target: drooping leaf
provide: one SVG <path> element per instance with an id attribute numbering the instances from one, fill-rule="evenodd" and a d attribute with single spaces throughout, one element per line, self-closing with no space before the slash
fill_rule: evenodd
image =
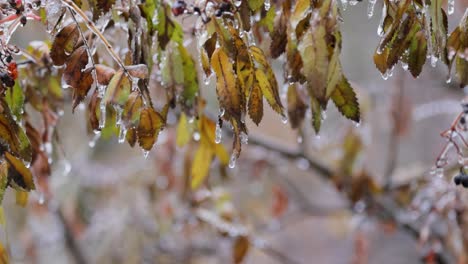
<path id="1" fill-rule="evenodd" d="M 5 99 L 10 109 L 12 114 L 15 118 L 16 120 L 20 120 L 23 113 L 24 99 L 24 94 L 22 89 L 20 86 L 19 82 L 15 82 L 15 84 L 13 87 L 9 87 L 6 91 L 5 95 Z"/>
<path id="2" fill-rule="evenodd" d="M 182 147 L 184 146 L 190 141 L 191 133 L 186 115 L 182 112 L 179 118 L 179 121 L 177 127 L 176 142 L 177 146 Z"/>
<path id="3" fill-rule="evenodd" d="M 35 187 L 31 171 L 25 166 L 23 162 L 8 152 L 5 152 L 5 159 L 8 164 L 8 176 L 10 184 L 15 188 L 26 191 L 34 190 Z"/>
<path id="4" fill-rule="evenodd" d="M 115 73 L 115 71 L 113 68 L 100 64 L 96 64 L 95 66 L 97 79 L 98 83 L 102 85 L 108 85 L 110 81 Z"/>
<path id="5" fill-rule="evenodd" d="M 192 177 L 191 184 L 191 188 L 194 189 L 198 188 L 203 181 L 205 180 L 208 175 L 209 170 L 214 154 L 212 149 L 207 142 L 201 141 L 199 146 L 195 154 L 192 162 L 191 173 Z"/>
<path id="6" fill-rule="evenodd" d="M 318 135 L 320 131 L 322 120 L 322 111 L 325 111 L 321 108 L 320 104 L 316 98 L 312 97 L 310 97 L 310 107 L 312 114 L 312 125 L 316 134 Z M 335 91 L 337 90 L 336 88 Z"/>
<path id="7" fill-rule="evenodd" d="M 31 162 L 32 156 L 32 151 L 30 143 L 27 136 L 23 130 L 13 119 L 6 102 L 4 100 L 0 100 L 0 149 L 7 150 L 14 155 L 22 159 L 27 162 Z"/>
<path id="8" fill-rule="evenodd" d="M 422 70 L 423 65 L 425 64 L 427 51 L 427 41 L 423 31 L 418 31 L 415 35 L 411 42 L 409 49 L 408 62 L 408 66 L 409 70 L 414 78 L 418 77 Z"/>
<path id="9" fill-rule="evenodd" d="M 100 130 L 99 126 L 99 122 L 101 113 L 100 108 L 100 103 L 102 99 L 98 96 L 98 91 L 96 90 L 91 97 L 91 98 L 88 105 L 89 127 L 94 131 L 98 131 Z"/>
<path id="10" fill-rule="evenodd" d="M 199 88 L 198 85 L 197 69 L 196 69 L 194 60 L 183 45 L 179 45 L 179 51 L 181 56 L 182 62 L 184 81 L 183 80 L 184 88 L 182 93 L 182 97 L 184 105 L 191 106 L 194 102 L 197 93 Z"/>
<path id="11" fill-rule="evenodd" d="M 81 46 L 74 51 L 69 58 L 66 63 L 66 67 L 63 73 L 63 81 L 73 88 L 73 109 L 85 98 L 92 85 L 93 81 L 91 69 L 85 69 L 88 63 L 88 55 L 84 46 Z"/>
<path id="12" fill-rule="evenodd" d="M 293 85 L 289 85 L 287 93 L 287 103 L 288 115 L 291 125 L 292 128 L 298 128 L 304 119 L 307 108 L 307 106 L 303 100 L 298 92 L 297 88 L 295 84 L 291 84 Z"/>
<path id="13" fill-rule="evenodd" d="M 250 94 L 248 104 L 248 112 L 250 117 L 254 123 L 258 126 L 262 119 L 263 115 L 263 96 L 262 91 L 259 84 L 258 85 L 258 81 L 255 81 Z"/>
<path id="14" fill-rule="evenodd" d="M 203 115 L 200 119 L 199 123 L 200 125 L 199 129 L 200 129 L 202 135 L 200 140 L 202 140 L 208 142 L 211 148 L 213 149 L 216 156 L 219 160 L 221 164 L 225 166 L 228 164 L 229 158 L 228 154 L 223 144 L 216 144 L 215 141 L 215 130 L 216 124 L 205 116 Z"/>
<path id="15" fill-rule="evenodd" d="M 315 97 L 321 105 L 326 105 L 327 100 L 326 96 L 326 92 L 329 60 L 328 59 L 329 54 L 327 48 L 325 27 L 321 23 L 317 23 L 312 25 L 308 32 L 304 35 L 302 42 L 299 43 L 298 48 L 304 64 L 303 69 L 303 73 L 307 81 L 307 85 L 310 95 Z"/>
<path id="16" fill-rule="evenodd" d="M 271 37 L 270 52 L 272 57 L 275 58 L 279 57 L 285 50 L 287 42 L 287 24 L 288 20 L 284 12 L 282 12 L 282 14 L 276 18 L 273 31 L 272 30 Z"/>
<path id="17" fill-rule="evenodd" d="M 240 236 L 235 239 L 232 250 L 233 258 L 234 263 L 242 263 L 242 262 L 247 254 L 249 249 L 250 245 L 249 239 L 245 236 Z"/>
<path id="18" fill-rule="evenodd" d="M 336 88 L 332 94 L 331 97 L 334 103 L 340 112 L 347 118 L 352 120 L 356 122 L 360 122 L 360 111 L 358 102 L 354 91 L 347 79 L 344 77 L 342 77 L 341 82 L 339 82 Z"/>
<path id="19" fill-rule="evenodd" d="M 229 58 L 225 52 L 223 48 L 219 48 L 214 51 L 211 59 L 212 67 L 217 77 L 217 84 L 216 89 L 220 106 L 221 108 L 225 109 L 226 113 L 230 116 L 237 117 L 235 118 L 240 119 L 242 107 L 241 108 L 242 100 L 240 90 L 238 87 L 237 79 L 235 75 Z"/>
<path id="20" fill-rule="evenodd" d="M 140 119 L 137 130 L 137 135 L 139 144 L 143 149 L 147 151 L 151 150 L 154 144 L 157 140 L 158 134 L 163 128 L 165 124 L 165 119 L 157 112 L 151 107 L 146 107 L 141 110 Z"/>
<path id="21" fill-rule="evenodd" d="M 130 94 L 131 90 L 131 82 L 129 78 L 121 68 L 120 70 L 116 72 L 110 81 L 106 89 L 105 95 L 104 95 L 103 99 L 106 104 L 118 105 L 119 106 L 124 106 Z"/>
<path id="22" fill-rule="evenodd" d="M 252 88 L 254 77 L 254 72 L 253 74 L 254 67 L 246 45 L 242 39 L 239 35 L 237 30 L 233 27 L 229 25 L 229 30 L 233 39 L 235 45 L 236 51 L 236 59 L 235 57 L 236 65 L 236 72 L 239 82 L 241 92 L 242 100 L 242 108 L 245 112 L 245 102 L 244 98 L 246 98 L 250 92 Z"/>
<path id="23" fill-rule="evenodd" d="M 126 102 L 122 112 L 122 121 L 124 126 L 127 127 L 135 127 L 138 123 L 140 119 L 141 110 L 143 105 L 143 101 L 141 95 L 138 91 L 133 91 L 129 96 L 127 102 Z"/>
<path id="24" fill-rule="evenodd" d="M 50 56 L 54 64 L 55 65 L 60 66 L 64 64 L 70 55 L 74 50 L 79 38 L 79 31 L 77 25 L 73 23 L 66 26 L 56 35 L 51 47 Z"/>

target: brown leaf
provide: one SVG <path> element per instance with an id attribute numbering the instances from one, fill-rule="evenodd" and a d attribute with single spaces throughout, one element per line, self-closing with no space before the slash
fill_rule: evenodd
<path id="1" fill-rule="evenodd" d="M 143 149 L 147 151 L 151 150 L 154 144 L 157 140 L 158 135 L 165 125 L 165 121 L 163 117 L 151 107 L 147 107 L 141 110 L 140 119 L 137 130 L 137 135 L 139 144 Z"/>
<path id="2" fill-rule="evenodd" d="M 279 57 L 285 50 L 287 42 L 287 20 L 286 16 L 283 12 L 280 16 L 278 16 L 275 22 L 274 30 L 272 31 L 271 36 L 270 52 L 272 57 L 275 58 Z"/>
<path id="3" fill-rule="evenodd" d="M 23 162 L 8 152 L 5 152 L 5 159 L 8 163 L 8 176 L 10 180 L 10 185 L 21 190 L 29 191 L 35 189 L 35 187 L 33 179 L 32 174 L 29 169 L 25 166 Z"/>
<path id="4" fill-rule="evenodd" d="M 144 64 L 139 64 L 137 65 L 133 65 L 125 66 L 126 69 L 129 74 L 130 75 L 135 78 L 141 79 L 145 79 L 148 78 L 149 74 L 148 66 Z"/>
<path id="5" fill-rule="evenodd" d="M 56 36 L 51 46 L 50 56 L 54 64 L 55 65 L 59 66 L 64 64 L 70 55 L 74 50 L 79 38 L 79 31 L 77 25 L 75 23 L 65 26 Z"/>
<path id="6" fill-rule="evenodd" d="M 88 63 L 88 55 L 85 47 L 81 46 L 75 50 L 67 61 L 66 66 L 63 73 L 63 79 L 66 84 L 70 85 L 73 89 L 73 111 L 79 103 L 85 98 L 92 85 L 93 81 L 91 69 L 84 70 Z"/>
<path id="7" fill-rule="evenodd" d="M 298 128 L 304 119 L 307 108 L 307 106 L 301 97 L 297 90 L 297 88 L 295 84 L 293 84 L 288 87 L 287 98 L 287 103 L 288 115 L 291 125 L 292 128 Z"/>
<path id="8" fill-rule="evenodd" d="M 255 81 L 250 94 L 248 105 L 248 113 L 253 122 L 258 126 L 262 119 L 263 115 L 263 98 L 262 91 L 257 81 Z"/>
<path id="9" fill-rule="evenodd" d="M 141 95 L 138 91 L 133 91 L 130 95 L 124 107 L 122 114 L 122 118 L 123 124 L 127 127 L 133 127 L 137 125 L 139 121 L 140 117 L 141 110 L 143 103 L 143 101 Z"/>
<path id="10" fill-rule="evenodd" d="M 411 42 L 410 47 L 409 45 L 408 66 L 409 70 L 414 78 L 418 77 L 422 70 L 423 65 L 425 64 L 427 51 L 427 41 L 423 31 L 418 31 L 415 35 Z"/>
<path id="11" fill-rule="evenodd" d="M 95 90 L 90 100 L 88 107 L 89 124 L 91 129 L 94 131 L 98 131 L 101 130 L 99 126 L 100 112 L 100 103 L 102 99 L 98 96 L 99 92 Z"/>
<path id="12" fill-rule="evenodd" d="M 249 239 L 245 236 L 238 236 L 234 242 L 233 247 L 232 253 L 233 251 L 233 259 L 234 263 L 241 263 L 247 254 L 250 244 Z"/>
<path id="13" fill-rule="evenodd" d="M 108 85 L 109 83 L 109 82 L 115 73 L 115 70 L 112 68 L 111 67 L 100 64 L 96 64 L 95 66 L 96 70 L 97 80 L 99 84 L 104 85 Z"/>

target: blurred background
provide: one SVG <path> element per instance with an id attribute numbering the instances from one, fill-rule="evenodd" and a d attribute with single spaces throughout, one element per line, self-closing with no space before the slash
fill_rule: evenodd
<path id="1" fill-rule="evenodd" d="M 446 129 L 461 110 L 460 101 L 465 95 L 456 82 L 446 83 L 448 68 L 440 63 L 434 68 L 427 63 L 420 77 L 416 80 L 398 64 L 392 76 L 385 81 L 374 65 L 372 57 L 379 40 L 377 30 L 383 4 L 378 0 L 372 19 L 367 16 L 367 0 L 343 11 L 343 49 L 341 57 L 345 74 L 357 92 L 362 111 L 362 123 L 356 124 L 341 117 L 334 106 L 330 103 L 320 135 L 316 136 L 308 122 L 298 131 L 293 130 L 266 106 L 264 119 L 259 127 L 249 122 L 249 141 L 233 169 L 220 169 L 216 161 L 212 166 L 208 184 L 197 191 L 188 193 L 186 187 L 188 153 L 193 153 L 192 144 L 180 149 L 175 144 L 176 124 L 162 132 L 155 147 L 146 159 L 140 149 L 117 143 L 117 138 L 98 140 L 88 133 L 84 108 L 79 108 L 72 116 L 70 104 L 66 105 L 58 126 L 61 145 L 55 153 L 49 185 L 53 197 L 45 202 L 40 190 L 33 192 L 25 209 L 16 205 L 14 192 L 8 190 L 3 203 L 6 220 L 2 240 L 9 250 L 12 263 L 230 263 L 241 261 L 248 263 L 467 263 L 464 254 L 467 229 L 454 219 L 461 216 L 456 203 L 466 198 L 465 190 L 452 184 L 453 171 L 447 170 L 444 178 L 433 179 L 429 172 L 445 142 L 439 134 Z M 32 40 L 42 40 L 47 36 L 35 34 L 45 31 L 39 23 L 30 22 L 27 27 L 19 29 L 11 43 L 23 47 Z M 454 13 L 449 18 L 449 33 L 457 25 L 468 5 L 468 1 L 456 0 Z M 207 110 L 216 115 L 218 107 L 214 93 L 214 77 L 204 88 L 204 94 L 210 94 Z M 231 143 L 230 135 L 224 132 L 222 143 L 229 147 Z M 281 59 L 273 63 L 281 77 Z M 385 185 L 392 190 L 384 192 Z M 443 197 L 444 204 L 438 205 Z"/>

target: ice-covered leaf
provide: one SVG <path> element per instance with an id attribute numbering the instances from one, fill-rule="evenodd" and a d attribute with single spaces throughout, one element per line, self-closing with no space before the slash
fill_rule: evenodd
<path id="1" fill-rule="evenodd" d="M 78 28 L 76 24 L 72 23 L 64 27 L 55 37 L 51 47 L 50 56 L 54 64 L 58 66 L 63 65 L 67 60 L 70 55 L 74 50 L 79 38 L 79 32 Z"/>
<path id="2" fill-rule="evenodd" d="M 408 66 L 409 70 L 414 78 L 418 77 L 422 70 L 423 65 L 425 64 L 427 51 L 427 41 L 423 31 L 418 31 L 414 36 L 409 47 L 408 62 Z"/>
<path id="3" fill-rule="evenodd" d="M 121 68 L 120 70 L 116 72 L 110 81 L 107 87 L 103 100 L 107 104 L 117 105 L 123 107 L 127 101 L 129 97 L 131 90 L 131 82 L 129 78 Z"/>
<path id="4" fill-rule="evenodd" d="M 66 84 L 70 85 L 73 89 L 73 109 L 85 98 L 92 85 L 93 81 L 91 69 L 85 69 L 88 63 L 88 55 L 85 47 L 81 46 L 75 50 L 67 61 L 65 69 L 63 73 L 63 79 Z"/>
<path id="5" fill-rule="evenodd" d="M 258 126 L 262 119 L 263 115 L 263 96 L 262 91 L 259 84 L 257 80 L 255 80 L 255 81 L 250 94 L 248 104 L 248 113 L 253 122 Z"/>
<path id="6" fill-rule="evenodd" d="M 336 88 L 332 94 L 331 97 L 334 103 L 340 112 L 347 118 L 352 120 L 356 122 L 360 122 L 360 111 L 358 101 L 355 93 L 353 89 L 348 81 L 344 76 L 338 84 Z"/>
<path id="7" fill-rule="evenodd" d="M 137 135 L 139 144 L 143 149 L 147 151 L 151 150 L 153 146 L 157 140 L 159 133 L 163 128 L 165 124 L 165 119 L 157 112 L 151 107 L 146 107 L 141 110 L 140 119 L 137 129 Z"/>
<path id="8" fill-rule="evenodd" d="M 35 188 L 34 182 L 31 171 L 26 167 L 22 161 L 14 156 L 8 152 L 5 152 L 5 159 L 8 164 L 8 178 L 10 179 L 9 183 L 15 188 L 26 191 L 34 190 Z"/>

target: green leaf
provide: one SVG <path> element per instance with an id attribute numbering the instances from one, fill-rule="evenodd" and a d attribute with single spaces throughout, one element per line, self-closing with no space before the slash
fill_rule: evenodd
<path id="1" fill-rule="evenodd" d="M 408 63 L 408 68 L 414 78 L 418 77 L 422 70 L 423 65 L 425 64 L 427 51 L 427 41 L 425 35 L 423 31 L 418 31 L 415 35 L 411 41 L 409 48 Z"/>
<path id="2" fill-rule="evenodd" d="M 184 89 L 182 93 L 182 97 L 185 105 L 191 106 L 193 103 L 199 88 L 198 85 L 197 69 L 196 69 L 194 60 L 183 45 L 179 45 L 179 50 L 182 60 Z"/>
<path id="3" fill-rule="evenodd" d="M 10 109 L 12 114 L 15 118 L 15 120 L 19 120 L 22 118 L 24 102 L 24 94 L 22 89 L 19 84 L 21 82 L 17 81 L 16 81 L 14 86 L 7 89 L 5 95 L 5 99 Z"/>
<path id="4" fill-rule="evenodd" d="M 339 82 L 331 97 L 334 103 L 343 116 L 356 122 L 360 122 L 360 111 L 358 101 L 355 93 L 353 89 L 347 79 L 343 76 L 340 83 Z"/>

